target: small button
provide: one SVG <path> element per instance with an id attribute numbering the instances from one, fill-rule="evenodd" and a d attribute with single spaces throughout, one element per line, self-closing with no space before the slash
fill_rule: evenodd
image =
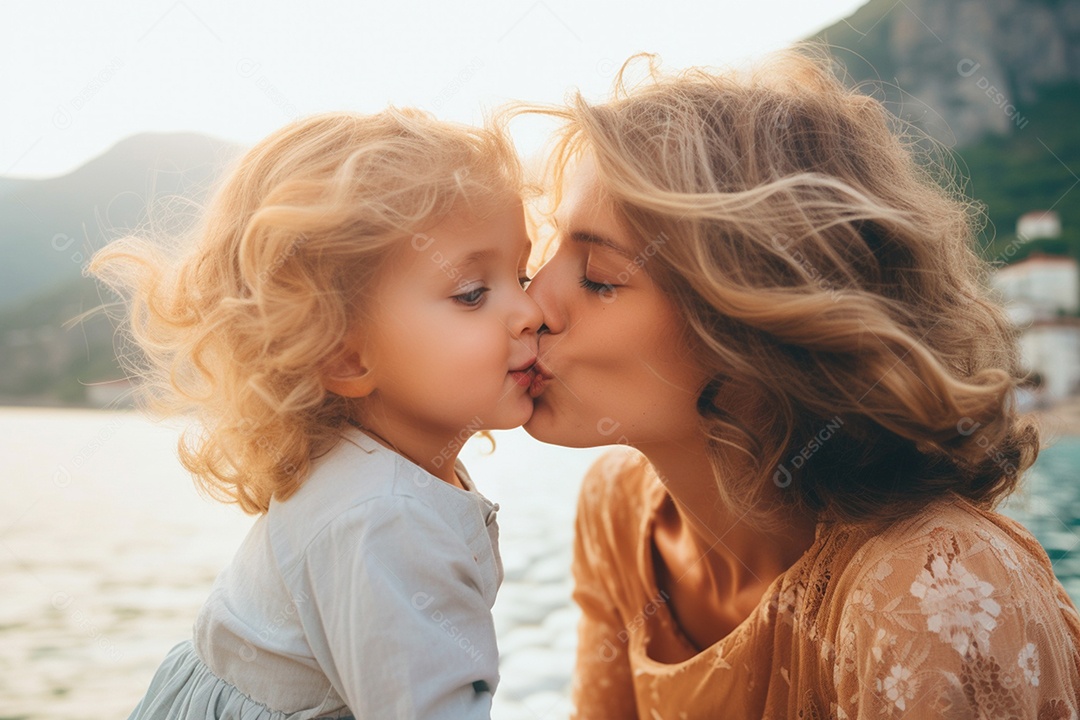
<path id="1" fill-rule="evenodd" d="M 498 503 L 494 503 L 492 507 L 489 511 L 485 519 L 485 525 L 490 525 L 495 520 L 497 511 L 501 508 Z"/>

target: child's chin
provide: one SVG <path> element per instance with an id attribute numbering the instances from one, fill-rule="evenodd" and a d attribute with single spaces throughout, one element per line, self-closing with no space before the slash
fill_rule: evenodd
<path id="1" fill-rule="evenodd" d="M 529 421 L 533 413 L 533 404 L 531 398 L 525 397 L 527 401 L 527 405 L 520 408 L 508 409 L 500 414 L 493 422 L 487 425 L 487 428 L 493 430 L 504 430 L 515 429 L 520 427 Z"/>

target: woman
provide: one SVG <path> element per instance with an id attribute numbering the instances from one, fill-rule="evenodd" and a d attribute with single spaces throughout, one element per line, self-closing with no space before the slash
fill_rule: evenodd
<path id="1" fill-rule="evenodd" d="M 888 114 L 877 101 L 843 88 L 820 59 L 792 51 L 744 76 L 690 71 L 628 88 L 621 75 L 614 100 L 545 111 L 566 121 L 554 156 L 557 250 L 529 287 L 546 316 L 529 432 L 542 441 L 580 447 L 619 443 L 633 447 L 608 454 L 587 474 L 580 496 L 574 561 L 575 597 L 583 612 L 573 695 L 578 718 L 825 717 L 1077 717 L 1080 706 L 1080 615 L 1055 577 L 1045 552 L 1024 528 L 994 511 L 1038 454 L 1038 430 L 1011 401 L 1021 376 L 1016 339 L 1001 308 L 987 297 L 984 263 L 975 255 L 971 206 L 939 184 L 911 145 L 890 131 Z"/>

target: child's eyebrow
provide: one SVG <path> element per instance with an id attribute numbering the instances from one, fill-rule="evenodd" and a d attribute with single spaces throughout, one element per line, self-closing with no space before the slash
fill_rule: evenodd
<path id="1" fill-rule="evenodd" d="M 452 259 L 449 263 L 457 268 L 464 268 L 474 264 L 478 264 L 498 257 L 501 253 L 501 249 L 491 247 L 473 251 L 461 257 Z M 533 245 L 530 240 L 525 246 L 526 256 L 531 256 Z"/>
<path id="2" fill-rule="evenodd" d="M 498 254 L 497 250 L 493 248 L 473 251 L 463 257 L 454 260 L 453 264 L 459 267 L 464 267 L 473 264 L 478 263 Z"/>

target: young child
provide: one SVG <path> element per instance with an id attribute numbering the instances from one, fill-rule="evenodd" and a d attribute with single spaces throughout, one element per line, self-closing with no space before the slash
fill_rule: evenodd
<path id="1" fill-rule="evenodd" d="M 230 565 L 218 577 L 194 625 L 194 637 L 172 647 L 131 718 L 243 718 L 247 720 L 330 718 L 487 718 L 498 679 L 496 640 L 490 610 L 502 578 L 495 505 L 478 493 L 456 455 L 464 441 L 478 430 L 517 427 L 531 416 L 530 386 L 542 313 L 523 290 L 530 247 L 522 211 L 520 169 L 512 147 L 500 132 L 441 123 L 418 111 L 388 110 L 371 117 L 337 112 L 299 121 L 269 136 L 246 154 L 216 197 L 194 243 L 174 253 L 146 240 L 124 238 L 99 251 L 90 270 L 130 301 L 129 332 L 143 357 L 131 364 L 144 381 L 150 409 L 159 414 L 190 413 L 199 421 L 180 441 L 180 460 L 212 495 L 260 515 Z"/>

